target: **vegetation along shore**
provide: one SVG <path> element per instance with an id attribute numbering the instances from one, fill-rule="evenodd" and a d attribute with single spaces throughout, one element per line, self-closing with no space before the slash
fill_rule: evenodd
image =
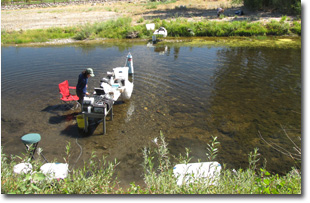
<path id="1" fill-rule="evenodd" d="M 99 3 L 79 4 L 41 8 L 27 8 L 6 10 L 2 11 L 2 29 L 1 33 L 2 45 L 33 43 L 48 42 L 55 40 L 62 40 L 67 39 L 67 42 L 101 39 L 124 39 L 128 38 L 147 39 L 151 39 L 153 31 L 146 29 L 146 24 L 155 23 L 156 28 L 163 26 L 168 30 L 168 38 L 189 37 L 202 37 L 257 36 L 301 36 L 301 28 L 300 11 L 298 11 L 298 4 L 291 3 L 295 8 L 294 12 L 285 12 L 291 15 L 280 13 L 273 13 L 268 11 L 262 12 L 254 11 L 245 7 L 246 2 L 225 0 L 219 1 L 201 1 L 203 0 L 189 1 L 164 0 L 162 1 L 104 1 Z M 21 24 L 26 24 L 30 22 L 23 23 L 21 18 L 27 18 L 27 14 L 31 16 L 29 21 L 38 19 L 37 23 L 34 22 L 24 29 Z M 215 10 L 219 7 L 225 8 L 225 12 L 218 17 Z M 244 11 L 243 15 L 235 14 L 240 10 Z M 60 17 L 65 15 L 70 12 L 69 17 Z M 83 16 L 84 21 L 78 18 L 79 15 Z M 38 22 L 46 16 L 46 21 Z M 79 22 L 74 23 L 74 19 L 79 19 Z M 17 11 L 23 15 L 18 17 Z M 19 24 L 14 22 L 20 19 Z"/>
<path id="2" fill-rule="evenodd" d="M 119 186 L 120 180 L 118 180 L 115 170 L 119 162 L 116 160 L 113 162 L 106 161 L 106 157 L 98 158 L 94 152 L 89 161 L 84 163 L 84 167 L 77 169 L 71 167 L 68 176 L 64 179 L 52 179 L 40 172 L 40 168 L 45 161 L 41 159 L 37 159 L 31 162 L 33 166 L 32 173 L 13 174 L 13 166 L 21 162 L 27 162 L 27 156 L 23 157 L 10 157 L 2 153 L 1 164 L 1 193 L 4 194 L 301 194 L 301 172 L 297 168 L 293 168 L 286 175 L 282 176 L 268 172 L 264 166 L 260 167 L 259 161 L 261 157 L 258 149 L 254 149 L 248 156 L 249 160 L 249 166 L 246 170 L 241 169 L 233 170 L 226 168 L 224 164 L 216 183 L 204 178 L 194 180 L 187 184 L 177 185 L 177 178 L 173 172 L 173 166 L 177 163 L 189 163 L 192 158 L 190 155 L 190 149 L 184 149 L 185 154 L 181 154 L 177 157 L 170 154 L 164 135 L 161 132 L 159 138 L 148 147 L 144 147 L 143 152 L 143 162 L 142 164 L 144 171 L 142 175 L 144 180 L 145 185 L 138 185 L 133 181 L 126 189 Z M 206 159 L 201 161 L 212 161 L 216 160 L 219 144 L 215 136 L 207 146 L 206 155 Z M 68 143 L 64 159 L 66 163 L 71 163 L 70 156 L 70 143 Z"/>

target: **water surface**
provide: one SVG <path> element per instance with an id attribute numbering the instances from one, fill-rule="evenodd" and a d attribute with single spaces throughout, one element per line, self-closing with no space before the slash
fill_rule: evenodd
<path id="1" fill-rule="evenodd" d="M 226 163 L 229 168 L 248 167 L 248 154 L 257 146 L 261 155 L 261 160 L 267 159 L 267 169 L 275 173 L 284 173 L 290 170 L 294 163 L 291 159 L 266 145 L 258 136 L 259 131 L 265 139 L 291 151 L 293 146 L 285 134 L 300 146 L 301 126 L 301 50 L 294 48 L 280 48 L 207 46 L 192 47 L 188 46 L 159 45 L 152 47 L 131 44 L 127 46 L 84 45 L 76 46 L 26 47 L 2 47 L 1 94 L 1 143 L 6 154 L 20 154 L 26 152 L 19 138 L 24 134 L 33 132 L 40 133 L 42 138 L 39 144 L 48 160 L 56 159 L 62 163 L 65 153 L 65 147 L 69 141 L 72 149 L 71 164 L 74 164 L 81 151 L 76 142 L 82 146 L 82 157 L 77 161 L 76 168 L 89 159 L 91 152 L 95 151 L 98 156 L 107 155 L 111 161 L 116 158 L 120 163 L 116 171 L 120 181 L 126 186 L 131 182 L 142 183 L 142 149 L 146 146 L 152 146 L 152 141 L 162 131 L 166 138 L 170 152 L 174 155 L 185 152 L 185 147 L 191 149 L 192 161 L 206 161 L 206 146 L 215 135 L 221 143 L 217 160 L 221 163 Z M 94 132 L 89 136 L 85 136 L 78 130 L 75 118 L 78 112 L 63 110 L 57 85 L 67 79 L 70 85 L 75 86 L 80 72 L 87 67 L 93 67 L 96 77 L 89 79 L 89 91 L 98 86 L 101 78 L 115 67 L 124 66 L 128 51 L 132 53 L 135 71 L 134 80 L 134 90 L 130 102 L 114 105 L 114 120 L 107 122 L 107 134 L 102 136 L 102 124 L 92 126 Z"/>

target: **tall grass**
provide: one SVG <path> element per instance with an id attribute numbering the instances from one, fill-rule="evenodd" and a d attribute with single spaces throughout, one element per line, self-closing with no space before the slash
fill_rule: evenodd
<path id="1" fill-rule="evenodd" d="M 185 20 L 175 20 L 177 21 L 170 22 L 162 21 L 161 25 L 169 29 L 168 35 L 173 37 L 186 36 L 191 36 L 190 29 L 197 36 L 217 36 L 221 37 L 230 36 L 255 36 L 274 35 L 278 36 L 285 35 L 289 35 L 293 33 L 301 35 L 300 23 L 296 22 L 292 25 L 284 22 L 272 21 L 266 24 L 258 22 L 237 21 L 231 22 L 202 21 L 200 22 L 189 22 Z"/>
<path id="2" fill-rule="evenodd" d="M 72 27 L 68 27 L 66 28 L 51 28 L 45 29 L 27 30 L 23 31 L 23 30 L 18 31 L 14 31 L 8 32 L 4 30 L 1 31 L 1 40 L 3 44 L 21 44 L 25 43 L 42 42 L 46 42 L 53 39 L 58 39 L 71 38 L 75 35 L 77 28 Z"/>
<path id="3" fill-rule="evenodd" d="M 81 27 L 81 28 L 76 34 L 73 38 L 79 40 L 83 40 L 91 37 L 91 36 L 95 37 L 106 38 L 114 38 L 119 39 L 126 38 L 127 33 L 130 32 L 131 28 L 131 23 L 132 19 L 130 18 L 119 18 L 115 20 L 111 20 L 104 22 L 100 22 L 92 24 L 88 24 Z"/>
<path id="4" fill-rule="evenodd" d="M 50 180 L 38 170 L 43 163 L 38 159 L 32 162 L 35 173 L 22 174 L 18 175 L 13 173 L 13 167 L 21 157 L 9 157 L 1 152 L 1 193 L 4 194 L 301 194 L 301 174 L 297 169 L 293 169 L 284 176 L 273 175 L 263 167 L 258 167 L 258 160 L 260 156 L 257 148 L 249 154 L 249 167 L 245 169 L 232 170 L 225 167 L 225 163 L 218 180 L 216 184 L 210 184 L 208 179 L 194 179 L 194 181 L 180 185 L 176 183 L 177 177 L 173 173 L 173 165 L 179 163 L 189 163 L 191 159 L 190 154 L 190 150 L 186 149 L 185 156 L 181 154 L 177 157 L 171 155 L 166 141 L 164 135 L 160 132 L 160 137 L 155 139 L 149 147 L 145 147 L 143 151 L 143 156 L 144 160 L 142 164 L 144 170 L 143 174 L 145 186 L 136 185 L 134 182 L 130 184 L 129 188 L 125 190 L 119 187 L 119 183 L 115 173 L 115 169 L 119 163 L 117 161 L 111 162 L 106 161 L 106 157 L 98 159 L 93 152 L 88 162 L 85 162 L 83 168 L 74 169 L 69 173 L 68 177 L 63 180 Z M 211 161 L 217 158 L 217 149 L 220 144 L 215 136 L 207 146 L 206 152 L 207 156 L 205 161 Z M 70 146 L 68 146 L 65 160 L 68 161 Z"/>
<path id="5" fill-rule="evenodd" d="M 171 21 L 156 19 L 152 21 L 156 25 L 156 29 L 162 26 L 167 29 L 169 37 L 180 37 L 203 36 L 223 37 L 234 36 L 266 36 L 270 35 L 279 36 L 296 34 L 301 36 L 301 22 L 296 21 L 291 24 L 283 20 L 279 22 L 274 20 L 266 24 L 258 22 L 239 21 L 227 22 L 220 22 L 204 20 L 197 22 L 192 22 L 182 18 L 177 18 Z M 151 38 L 153 31 L 147 31 L 145 24 L 150 23 L 149 21 L 145 22 L 142 24 L 132 25 L 132 19 L 128 17 L 120 17 L 120 18 L 103 22 L 99 22 L 92 24 L 88 24 L 77 27 L 55 28 L 32 30 L 6 32 L 4 29 L 1 33 L 2 44 L 16 44 L 36 42 L 45 42 L 54 39 L 72 38 L 78 40 L 101 38 L 124 39 L 131 33 L 136 32 L 138 38 Z"/>

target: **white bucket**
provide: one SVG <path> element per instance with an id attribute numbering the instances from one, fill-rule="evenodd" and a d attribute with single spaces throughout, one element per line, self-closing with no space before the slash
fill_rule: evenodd
<path id="1" fill-rule="evenodd" d="M 149 24 L 146 24 L 146 29 L 149 30 L 154 30 L 155 28 L 155 24 L 153 23 Z"/>

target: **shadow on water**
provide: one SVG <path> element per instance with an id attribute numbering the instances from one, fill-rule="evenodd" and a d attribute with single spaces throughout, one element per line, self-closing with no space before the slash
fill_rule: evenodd
<path id="1" fill-rule="evenodd" d="M 74 120 L 79 113 L 78 112 L 74 112 L 67 114 L 63 114 L 69 110 L 72 106 L 62 105 L 51 105 L 53 106 L 49 106 L 43 109 L 42 112 L 47 112 L 54 115 L 55 116 L 50 116 L 49 121 L 50 124 L 59 124 L 65 122 L 71 121 Z"/>
<path id="2" fill-rule="evenodd" d="M 60 135 L 64 135 L 73 138 L 78 138 L 90 136 L 94 131 L 93 126 L 95 125 L 91 122 L 89 130 L 90 129 L 88 133 L 86 133 L 82 130 L 78 128 L 77 124 L 75 123 L 76 117 L 81 113 L 75 111 L 69 110 L 74 106 L 72 105 L 65 104 L 62 104 L 58 105 L 52 105 L 47 107 L 42 110 L 42 112 L 47 112 L 53 115 L 49 117 L 48 123 L 52 125 L 58 125 L 64 123 L 72 123 L 73 121 L 73 124 L 67 124 L 65 128 L 61 131 L 60 130 Z"/>
<path id="3" fill-rule="evenodd" d="M 41 111 L 43 112 L 47 112 L 54 115 L 49 117 L 49 123 L 53 125 L 57 125 L 63 123 L 69 123 L 76 120 L 77 115 L 81 114 L 81 113 L 78 109 L 78 112 L 70 109 L 74 106 L 72 105 L 65 104 L 62 104 L 58 105 L 54 105 L 48 106 Z M 64 135 L 73 138 L 77 138 L 93 136 L 99 136 L 102 134 L 96 134 L 95 132 L 100 124 L 103 122 L 103 119 L 93 118 L 89 117 L 88 120 L 89 124 L 88 128 L 88 132 L 85 132 L 84 129 L 80 129 L 75 122 L 71 125 L 66 125 L 65 129 L 61 131 L 61 135 Z M 122 101 L 116 101 L 114 105 L 115 106 L 121 105 L 125 103 Z M 107 116 L 106 119 L 107 122 L 111 121 L 109 116 Z"/>

